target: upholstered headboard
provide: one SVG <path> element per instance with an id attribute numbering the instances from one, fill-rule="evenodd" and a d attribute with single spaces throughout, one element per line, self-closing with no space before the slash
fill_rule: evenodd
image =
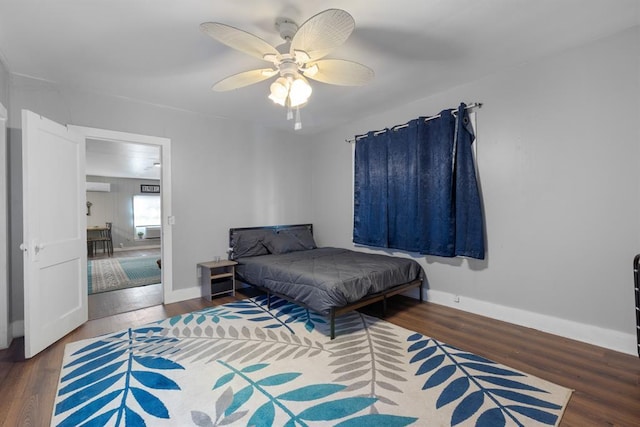
<path id="1" fill-rule="evenodd" d="M 291 245 L 304 249 L 315 249 L 315 243 L 313 240 L 313 228 L 312 224 L 296 224 L 292 225 L 283 225 L 252 227 L 232 228 L 229 231 L 229 258 L 233 260 L 238 258 L 245 257 L 265 255 L 283 250 L 285 251 L 291 251 Z M 285 236 L 293 240 L 286 241 L 277 237 L 285 238 Z"/>

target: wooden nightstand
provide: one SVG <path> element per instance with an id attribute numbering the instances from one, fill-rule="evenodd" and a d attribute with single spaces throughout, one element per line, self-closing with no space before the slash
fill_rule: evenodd
<path id="1" fill-rule="evenodd" d="M 238 262 L 227 260 L 214 261 L 198 263 L 202 293 L 202 297 L 210 302 L 213 296 L 229 293 L 235 296 L 235 267 Z"/>

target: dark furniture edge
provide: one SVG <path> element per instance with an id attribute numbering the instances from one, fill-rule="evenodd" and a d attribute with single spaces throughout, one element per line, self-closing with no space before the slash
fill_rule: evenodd
<path id="1" fill-rule="evenodd" d="M 232 243 L 234 234 L 239 231 L 262 230 L 271 230 L 275 232 L 280 230 L 296 228 L 305 227 L 313 234 L 313 225 L 309 223 L 310 224 L 295 224 L 285 225 L 263 226 L 243 227 L 229 228 L 229 239 L 228 258 L 233 259 L 232 252 L 233 254 L 233 248 Z"/>
<path id="2" fill-rule="evenodd" d="M 231 246 L 231 238 L 236 231 L 262 230 L 271 230 L 276 231 L 285 229 L 305 227 L 309 229 L 313 235 L 313 224 L 291 224 L 289 225 L 285 225 L 263 226 L 245 227 L 229 228 L 229 243 Z"/>
<path id="3" fill-rule="evenodd" d="M 415 279 L 417 280 L 395 286 L 384 291 L 366 296 L 359 300 L 341 307 L 332 307 L 328 315 L 330 322 L 330 338 L 335 339 L 335 318 L 339 316 L 379 301 L 383 301 L 383 317 L 386 311 L 386 299 L 390 297 L 406 291 L 413 288 L 419 288 L 420 302 L 424 302 L 423 293 L 423 279 Z M 250 283 L 240 278 L 236 278 L 241 282 L 251 286 L 263 292 L 267 295 L 267 307 L 270 311 L 271 295 L 276 296 L 306 309 L 311 310 L 307 305 L 282 294 L 274 292 L 261 286 Z"/>

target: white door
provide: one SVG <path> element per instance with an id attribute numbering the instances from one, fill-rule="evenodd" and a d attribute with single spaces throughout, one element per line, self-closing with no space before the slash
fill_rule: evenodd
<path id="1" fill-rule="evenodd" d="M 88 318 L 87 299 L 87 284 L 85 162 L 85 142 L 82 137 L 63 126 L 29 111 L 22 110 L 23 199 L 23 243 L 21 247 L 24 252 L 25 357 L 30 358 L 85 322 Z"/>
<path id="2" fill-rule="evenodd" d="M 8 237 L 8 219 L 7 200 L 9 187 L 7 180 L 8 165 L 7 158 L 6 129 L 7 111 L 5 107 L 0 102 L 0 349 L 4 349 L 8 347 L 13 337 L 9 330 L 10 319 L 9 318 L 9 300 L 10 302 L 8 267 L 9 254 Z"/>

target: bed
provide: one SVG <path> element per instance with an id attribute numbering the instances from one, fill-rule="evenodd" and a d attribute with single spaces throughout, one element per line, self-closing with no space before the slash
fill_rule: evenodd
<path id="1" fill-rule="evenodd" d="M 318 248 L 314 242 L 312 224 L 297 224 L 276 226 L 232 228 L 229 235 L 229 258 L 237 261 L 236 274 L 238 280 L 266 292 L 269 301 L 272 294 L 329 317 L 331 339 L 335 338 L 335 318 L 340 315 L 381 300 L 385 310 L 387 297 L 418 287 L 422 302 L 423 270 L 415 260 L 384 255 L 366 253 L 339 248 L 327 247 Z"/>

